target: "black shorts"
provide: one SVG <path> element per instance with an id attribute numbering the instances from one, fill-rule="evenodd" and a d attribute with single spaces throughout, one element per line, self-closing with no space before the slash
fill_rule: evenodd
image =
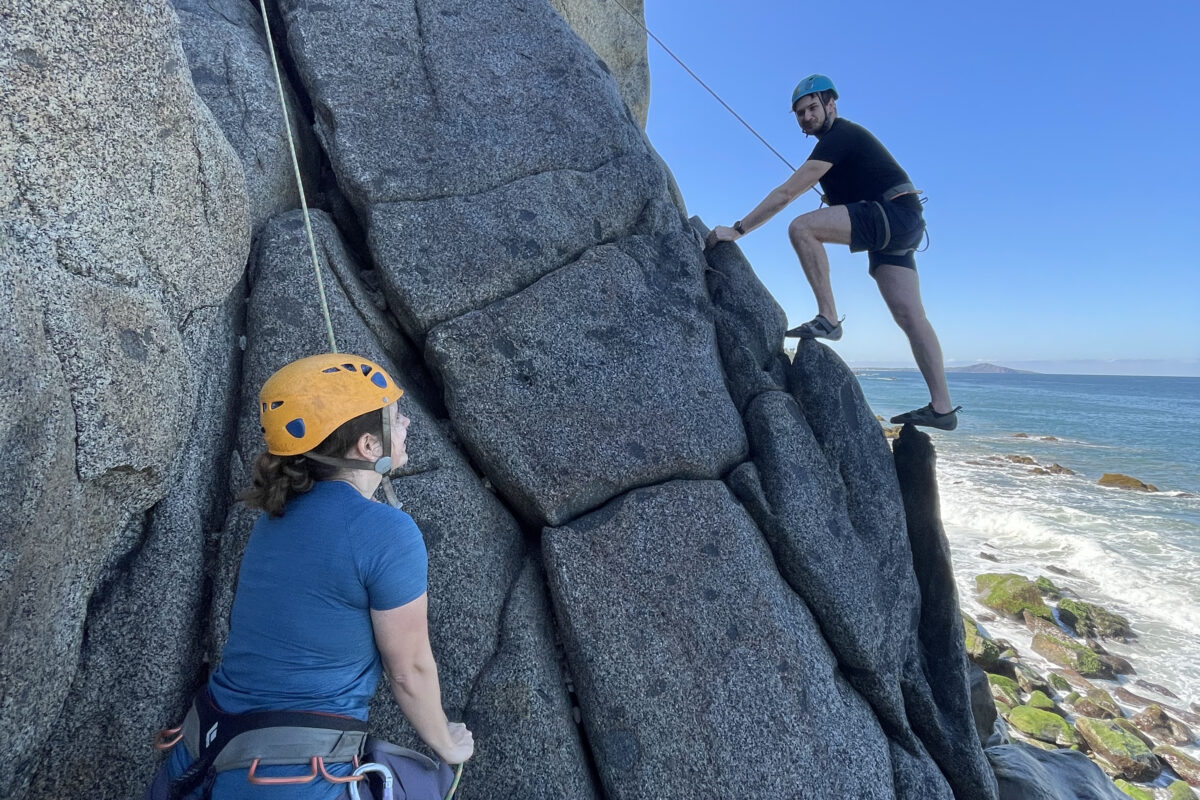
<path id="1" fill-rule="evenodd" d="M 924 234 L 925 226 L 919 199 L 910 195 L 890 201 L 860 201 L 846 205 L 851 220 L 851 252 L 869 251 L 869 270 L 872 275 L 879 264 L 887 264 L 916 269 L 914 252 L 920 244 Z"/>

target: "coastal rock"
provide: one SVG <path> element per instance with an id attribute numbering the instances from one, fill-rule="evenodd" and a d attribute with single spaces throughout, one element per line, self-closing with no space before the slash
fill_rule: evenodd
<path id="1" fill-rule="evenodd" d="M 1028 465 L 1035 465 L 1036 461 L 1031 457 L 1024 455 L 1006 455 L 1007 460 L 1015 464 Z"/>
<path id="2" fill-rule="evenodd" d="M 1166 800 L 1196 800 L 1196 795 L 1191 789 L 1185 781 L 1179 780 L 1171 783 L 1167 788 L 1168 794 Z"/>
<path id="3" fill-rule="evenodd" d="M 1163 745 L 1155 748 L 1153 752 L 1170 766 L 1177 774 L 1192 787 L 1200 787 L 1200 761 L 1175 747 L 1168 745 Z"/>
<path id="4" fill-rule="evenodd" d="M 1112 722 L 1081 717 L 1075 721 L 1076 730 L 1085 740 L 1096 756 L 1112 767 L 1115 774 L 1128 780 L 1143 782 L 1155 779 L 1161 771 L 1161 764 L 1152 752 L 1138 737 L 1131 734 Z"/>
<path id="5" fill-rule="evenodd" d="M 993 734 L 998 716 L 996 705 L 992 698 L 990 685 L 987 674 L 979 666 L 972 665 L 970 672 L 970 695 L 972 716 L 981 746 L 986 746 Z"/>
<path id="6" fill-rule="evenodd" d="M 955 796 L 988 800 L 997 796 L 995 777 L 971 733 L 972 715 L 964 689 L 970 682 L 968 661 L 960 656 L 962 645 L 961 618 L 948 538 L 940 520 L 936 457 L 930 436 L 907 425 L 891 449 L 903 501 L 905 521 L 920 598 L 918 664 L 910 663 L 904 679 L 907 715 L 915 733 L 946 778 Z M 900 796 L 927 796 L 933 787 L 916 785 L 910 780 L 897 790 Z M 864 498 L 871 496 L 847 480 L 857 497 Z"/>
<path id="7" fill-rule="evenodd" d="M 1057 624 L 1040 616 L 1035 615 L 1026 609 L 1021 615 L 1027 628 L 1034 633 L 1044 633 L 1051 636 L 1068 636 L 1068 632 L 1063 629 Z"/>
<path id="8" fill-rule="evenodd" d="M 1072 727 L 1063 717 L 1048 710 L 1025 705 L 1014 706 L 1007 717 L 1009 723 L 1025 734 L 1041 741 L 1065 747 L 1082 744 L 1081 740 Z"/>
<path id="9" fill-rule="evenodd" d="M 1052 622 L 1052 612 L 1042 599 L 1039 590 L 1033 582 L 1022 576 L 1010 573 L 1001 574 L 987 573 L 976 577 L 976 591 L 982 595 L 980 601 L 988 607 L 1006 614 L 1013 618 L 1020 618 L 1024 610 Z"/>
<path id="10" fill-rule="evenodd" d="M 1059 615 L 1063 622 L 1071 627 L 1081 636 L 1092 638 L 1111 638 L 1124 641 L 1135 637 L 1128 620 L 1122 616 L 1108 611 L 1100 606 L 1063 597 L 1057 604 Z"/>
<path id="11" fill-rule="evenodd" d="M 1046 692 L 1039 690 L 1035 690 L 1030 695 L 1027 705 L 1037 709 L 1054 713 L 1060 716 L 1065 716 L 1065 713 Z"/>
<path id="12" fill-rule="evenodd" d="M 1111 721 L 1123 730 L 1137 737 L 1151 750 L 1159 744 L 1143 731 L 1136 727 L 1129 719 L 1122 717 L 1116 717 Z"/>
<path id="13" fill-rule="evenodd" d="M 1061 589 L 1054 584 L 1050 579 L 1040 575 L 1035 581 L 1035 585 L 1042 594 L 1054 600 L 1060 599 L 1063 593 Z"/>
<path id="14" fill-rule="evenodd" d="M 1132 706 L 1139 707 L 1146 706 L 1155 702 L 1130 691 L 1122 686 L 1118 686 L 1113 693 L 1118 700 Z"/>
<path id="15" fill-rule="evenodd" d="M 1154 486 L 1143 482 L 1135 478 L 1118 473 L 1104 473 L 1098 481 L 1098 485 L 1147 492 L 1156 492 L 1159 490 Z"/>
<path id="16" fill-rule="evenodd" d="M 649 785 L 665 796 L 685 798 L 736 795 L 752 784 L 760 792 L 787 795 L 798 784 L 820 797 L 893 798 L 893 782 L 888 747 L 870 708 L 844 680 L 808 608 L 779 575 L 773 556 L 750 518 L 720 482 L 676 481 L 627 493 L 565 527 L 546 529 L 543 539 L 548 577 L 589 740 L 599 753 L 597 764 L 606 793 L 619 797 L 641 797 Z M 804 765 L 850 761 L 856 769 L 813 771 Z M 678 733 L 681 718 L 691 719 L 684 747 Z M 762 758 L 776 766 L 765 774 L 759 767 Z M 646 518 L 660 521 L 653 529 L 641 523 Z M 749 750 L 760 758 L 743 758 Z"/>
<path id="17" fill-rule="evenodd" d="M 1020 704 L 1020 689 L 1015 681 L 1003 676 L 988 674 L 988 682 L 994 699 L 1011 707 Z"/>
<path id="18" fill-rule="evenodd" d="M 996 774 L 1001 800 L 1129 800 L 1096 765 L 1081 752 L 1061 749 L 1046 751 L 1020 744 L 989 747 L 985 752 Z"/>
<path id="19" fill-rule="evenodd" d="M 1086 695 L 1080 695 L 1073 693 L 1067 697 L 1066 701 L 1072 705 L 1077 713 L 1086 717 L 1101 719 L 1110 719 L 1121 717 L 1122 713 L 1119 707 L 1108 692 L 1098 687 L 1087 691 Z"/>
<path id="20" fill-rule="evenodd" d="M 1024 664 L 1018 662 L 1015 666 L 1015 678 L 1022 690 L 1027 693 L 1032 693 L 1038 691 L 1048 694 L 1053 692 L 1048 680 L 1035 670 Z"/>
<path id="21" fill-rule="evenodd" d="M 1059 475 L 1075 475 L 1076 473 L 1072 470 L 1061 465 L 1056 462 L 1046 469 L 1050 474 Z"/>
<path id="22" fill-rule="evenodd" d="M 1020 438 L 1025 439 L 1030 438 L 1028 434 L 1023 432 L 1020 432 L 1013 434 L 1013 438 Z"/>
<path id="23" fill-rule="evenodd" d="M 1113 679 L 1113 674 L 1110 668 L 1100 660 L 1096 653 L 1084 645 L 1071 641 L 1065 637 L 1040 632 L 1033 635 L 1032 650 L 1056 664 L 1073 669 L 1085 677 Z"/>
<path id="24" fill-rule="evenodd" d="M 1135 800 L 1155 800 L 1153 792 L 1141 788 L 1122 779 L 1116 779 L 1113 784 L 1125 794 Z"/>
<path id="25" fill-rule="evenodd" d="M 1068 687 L 1074 687 L 1079 689 L 1085 692 L 1096 687 L 1092 682 L 1088 680 L 1075 670 L 1065 666 L 1053 671 L 1058 676 L 1068 682 Z M 1067 687 L 1066 692 L 1071 690 Z"/>
<path id="26" fill-rule="evenodd" d="M 1133 682 L 1136 685 L 1143 688 L 1148 689 L 1163 696 L 1178 700 L 1179 696 L 1166 687 L 1159 684 L 1147 681 L 1143 679 L 1139 679 Z"/>
<path id="27" fill-rule="evenodd" d="M 999 656 L 999 648 L 995 642 L 981 631 L 977 623 L 968 615 L 964 613 L 962 616 L 965 636 L 964 643 L 968 657 L 985 671 L 991 670 L 997 665 Z"/>
<path id="28" fill-rule="evenodd" d="M 648 63 L 646 30 L 639 22 L 644 19 L 644 0 L 622 0 L 621 6 L 614 6 L 602 0 L 551 0 L 551 5 L 602 61 L 603 65 L 612 72 L 622 96 L 639 125 L 645 127 L 650 96 L 650 76 Z"/>

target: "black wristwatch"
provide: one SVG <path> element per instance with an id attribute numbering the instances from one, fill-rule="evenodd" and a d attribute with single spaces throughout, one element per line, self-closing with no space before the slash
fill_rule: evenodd
<path id="1" fill-rule="evenodd" d="M 745 235 L 746 233 L 741 220 L 739 220 L 734 223 L 732 227 L 736 231 L 741 235 Z"/>

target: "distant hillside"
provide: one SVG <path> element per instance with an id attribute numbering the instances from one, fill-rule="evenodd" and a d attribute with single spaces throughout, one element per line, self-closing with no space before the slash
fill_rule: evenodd
<path id="1" fill-rule="evenodd" d="M 960 367 L 953 367 L 945 369 L 947 373 L 972 373 L 1013 374 L 1040 374 L 1033 371 L 1027 370 L 1020 370 L 992 364 L 988 363 L 979 363 L 970 366 Z"/>

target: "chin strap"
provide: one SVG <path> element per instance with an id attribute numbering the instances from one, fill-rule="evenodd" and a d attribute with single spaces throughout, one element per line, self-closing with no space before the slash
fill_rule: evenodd
<path id="1" fill-rule="evenodd" d="M 382 456 L 374 462 L 357 459 L 338 458 L 309 452 L 304 454 L 306 458 L 327 465 L 342 468 L 375 472 L 381 476 L 384 493 L 387 503 L 397 509 L 402 505 L 395 493 L 388 475 L 394 465 L 391 456 L 391 422 L 388 407 L 381 409 L 383 452 Z"/>

